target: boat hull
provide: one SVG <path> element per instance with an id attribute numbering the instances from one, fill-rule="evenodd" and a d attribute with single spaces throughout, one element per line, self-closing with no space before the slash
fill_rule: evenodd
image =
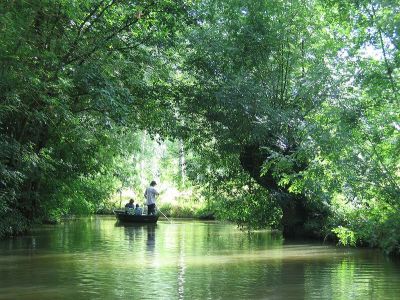
<path id="1" fill-rule="evenodd" d="M 126 214 L 125 211 L 116 211 L 114 212 L 116 217 L 120 222 L 129 223 L 156 223 L 158 219 L 159 216 L 155 215 L 134 215 Z"/>

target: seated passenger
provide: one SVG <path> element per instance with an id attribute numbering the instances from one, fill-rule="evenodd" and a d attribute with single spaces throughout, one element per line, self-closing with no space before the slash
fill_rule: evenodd
<path id="1" fill-rule="evenodd" d="M 128 202 L 125 206 L 125 212 L 129 214 L 133 214 L 134 212 L 135 204 L 134 206 L 134 201 L 135 200 L 131 199 L 130 198 L 129 203 Z"/>
<path id="2" fill-rule="evenodd" d="M 143 209 L 138 205 L 140 204 L 136 204 L 136 209 L 135 207 L 134 214 L 137 215 L 142 215 L 143 211 Z"/>

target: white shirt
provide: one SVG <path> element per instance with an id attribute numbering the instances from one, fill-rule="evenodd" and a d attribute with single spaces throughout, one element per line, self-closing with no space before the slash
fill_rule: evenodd
<path id="1" fill-rule="evenodd" d="M 147 205 L 155 204 L 155 201 L 156 195 L 160 195 L 159 194 L 156 189 L 152 186 L 149 187 L 145 189 L 144 198 L 145 196 L 146 200 Z"/>

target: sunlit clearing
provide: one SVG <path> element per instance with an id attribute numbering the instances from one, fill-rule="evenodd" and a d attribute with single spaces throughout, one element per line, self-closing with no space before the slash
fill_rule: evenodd
<path id="1" fill-rule="evenodd" d="M 360 56 L 367 59 L 371 59 L 378 60 L 378 61 L 383 60 L 384 57 L 383 56 L 382 50 L 378 49 L 374 46 L 370 44 L 368 44 L 366 45 L 360 49 Z"/>

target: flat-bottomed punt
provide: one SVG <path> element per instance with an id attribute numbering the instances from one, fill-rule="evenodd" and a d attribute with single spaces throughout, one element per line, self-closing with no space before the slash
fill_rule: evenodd
<path id="1" fill-rule="evenodd" d="M 133 223 L 156 223 L 158 219 L 159 215 L 136 215 L 128 214 L 123 210 L 115 210 L 114 212 L 116 216 L 116 217 L 120 222 Z"/>

